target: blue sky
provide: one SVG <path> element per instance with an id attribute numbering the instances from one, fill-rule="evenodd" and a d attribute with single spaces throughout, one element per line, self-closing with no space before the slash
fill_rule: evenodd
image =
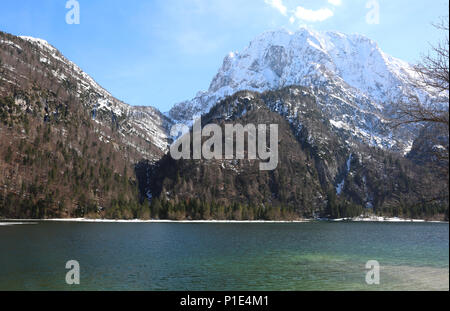
<path id="1" fill-rule="evenodd" d="M 320 30 L 335 30 L 347 33 L 360 33 L 378 42 L 381 48 L 389 54 L 410 62 L 416 62 L 429 48 L 429 44 L 438 41 L 442 35 L 430 25 L 448 12 L 448 0 L 233 0 L 107 0 L 78 0 L 80 7 L 80 24 L 66 24 L 66 0 L 2 0 L 0 12 L 0 30 L 17 35 L 29 35 L 47 40 L 73 61 L 116 97 L 132 105 L 152 105 L 166 112 L 174 103 L 191 98 L 199 91 L 207 89 L 211 80 L 221 65 L 224 57 L 228 52 L 241 50 L 255 37 L 263 31 L 284 28 L 294 31 L 304 25 Z M 367 20 L 367 15 L 379 4 L 379 23 L 374 23 L 374 18 Z"/>

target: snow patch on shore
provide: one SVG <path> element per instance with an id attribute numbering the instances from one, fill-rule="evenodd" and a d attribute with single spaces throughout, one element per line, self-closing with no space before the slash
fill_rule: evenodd
<path id="1" fill-rule="evenodd" d="M 30 225 L 37 224 L 37 222 L 0 222 L 0 226 L 4 226 L 21 225 Z"/>

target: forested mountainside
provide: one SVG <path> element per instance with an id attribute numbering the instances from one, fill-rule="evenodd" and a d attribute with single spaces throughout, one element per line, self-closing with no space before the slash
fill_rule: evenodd
<path id="1" fill-rule="evenodd" d="M 138 193 L 134 171 L 134 164 L 143 158 L 152 160 L 159 159 L 167 148 L 166 128 L 169 121 L 153 107 L 131 107 L 117 100 L 74 64 L 69 61 L 45 41 L 32 38 L 21 38 L 0 32 L 0 207 L 0 217 L 24 218 L 96 216 L 117 217 L 135 217 L 138 206 Z"/>
<path id="2" fill-rule="evenodd" d="M 392 130 L 385 121 L 386 108 L 373 99 L 378 96 L 391 100 L 390 87 L 395 86 L 404 95 L 413 91 L 409 82 L 410 73 L 406 65 L 373 48 L 374 43 L 358 37 L 349 39 L 353 47 L 340 48 L 341 38 L 316 37 L 322 47 L 318 50 L 311 34 L 297 34 L 297 38 L 287 45 L 281 39 L 284 35 L 264 35 L 249 46 L 248 53 L 227 57 L 220 72 L 213 80 L 207 102 L 192 101 L 175 106 L 167 116 L 152 107 L 132 107 L 115 98 L 46 41 L 28 37 L 17 37 L 0 31 L 0 218 L 52 218 L 57 217 L 207 219 L 296 219 L 306 217 L 349 217 L 367 213 L 429 219 L 448 219 L 448 184 L 435 167 L 440 165 L 434 150 L 448 147 L 448 135 L 433 144 L 423 144 L 427 137 L 441 131 L 431 129 L 418 131 L 407 129 Z M 169 132 L 171 125 L 192 115 L 201 111 L 203 124 L 215 123 L 223 126 L 227 123 L 279 124 L 279 162 L 275 171 L 260 171 L 258 160 L 175 160 L 167 153 L 171 139 Z M 329 71 L 332 63 L 347 57 L 349 63 L 359 47 L 364 50 L 359 54 L 362 59 L 376 53 L 388 69 L 379 74 L 380 66 L 364 65 L 364 85 L 352 85 L 351 72 Z M 260 60 L 252 67 L 250 76 L 241 80 L 235 69 L 248 62 L 247 54 Z M 310 61 L 311 65 L 305 73 L 309 80 L 295 80 L 293 67 L 303 68 Z M 268 69 L 275 74 L 273 81 L 258 81 Z M 279 56 L 289 55 L 289 61 L 278 65 Z M 289 50 L 303 45 L 303 52 L 298 55 Z M 316 63 L 321 58 L 329 61 L 322 67 Z M 379 83 L 383 77 L 391 82 L 385 85 Z M 367 77 L 377 72 L 374 82 Z M 283 83 L 274 82 L 283 76 Z M 426 96 L 422 91 L 416 90 L 419 95 Z"/>
<path id="3" fill-rule="evenodd" d="M 377 214 L 418 218 L 448 217 L 448 188 L 442 177 L 404 157 L 399 153 L 365 145 L 355 137 L 350 137 L 344 132 L 335 132 L 328 115 L 324 114 L 318 104 L 313 93 L 307 88 L 294 86 L 275 91 L 267 91 L 261 94 L 247 91 L 238 92 L 215 105 L 202 119 L 203 124 L 217 123 L 223 127 L 225 123 L 254 124 L 279 124 L 279 164 L 275 171 L 259 171 L 258 160 L 174 160 L 167 154 L 154 166 L 142 161 L 137 169 L 141 192 L 158 199 L 152 210 L 153 217 L 184 219 L 222 218 L 231 219 L 295 219 L 301 217 L 311 218 L 319 215 L 334 218 L 358 216 L 369 211 Z"/>

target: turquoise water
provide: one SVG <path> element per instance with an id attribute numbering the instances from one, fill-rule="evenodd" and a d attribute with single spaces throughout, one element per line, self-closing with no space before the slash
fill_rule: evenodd
<path id="1" fill-rule="evenodd" d="M 0 290 L 7 290 L 428 290 L 449 290 L 449 224 L 429 223 L 333 223 L 323 222 L 301 223 L 239 223 L 192 223 L 69 223 L 44 222 L 35 224 L 0 226 Z M 66 285 L 65 280 L 66 270 L 65 265 L 68 260 L 78 260 L 81 268 L 81 285 Z M 367 285 L 365 281 L 366 270 L 365 265 L 368 260 L 376 260 L 381 264 L 380 285 Z"/>

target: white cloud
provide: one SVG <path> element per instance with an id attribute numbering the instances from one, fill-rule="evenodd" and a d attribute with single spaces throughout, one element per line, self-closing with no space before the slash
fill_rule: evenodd
<path id="1" fill-rule="evenodd" d="M 312 10 L 299 6 L 295 8 L 295 10 L 288 9 L 287 5 L 284 5 L 283 0 L 265 0 L 265 3 L 269 5 L 283 15 L 288 17 L 288 11 L 290 16 L 292 12 L 294 14 L 289 18 L 289 22 L 292 24 L 298 19 L 310 22 L 320 22 L 325 20 L 333 16 L 334 14 L 332 10 L 328 8 L 321 8 L 317 10 Z M 339 6 L 342 4 L 342 0 L 328 0 L 328 3 L 334 6 Z"/>
<path id="2" fill-rule="evenodd" d="M 274 8 L 278 10 L 281 14 L 286 16 L 287 14 L 287 7 L 283 4 L 282 0 L 265 0 L 265 3 L 270 5 Z"/>
<path id="3" fill-rule="evenodd" d="M 300 6 L 298 6 L 295 11 L 295 16 L 299 19 L 311 22 L 323 21 L 333 16 L 334 14 L 331 10 L 327 8 L 323 8 L 316 10 L 312 10 L 306 9 Z"/>
<path id="4" fill-rule="evenodd" d="M 342 4 L 342 0 L 328 0 L 328 4 L 329 3 L 335 6 L 340 6 Z"/>

